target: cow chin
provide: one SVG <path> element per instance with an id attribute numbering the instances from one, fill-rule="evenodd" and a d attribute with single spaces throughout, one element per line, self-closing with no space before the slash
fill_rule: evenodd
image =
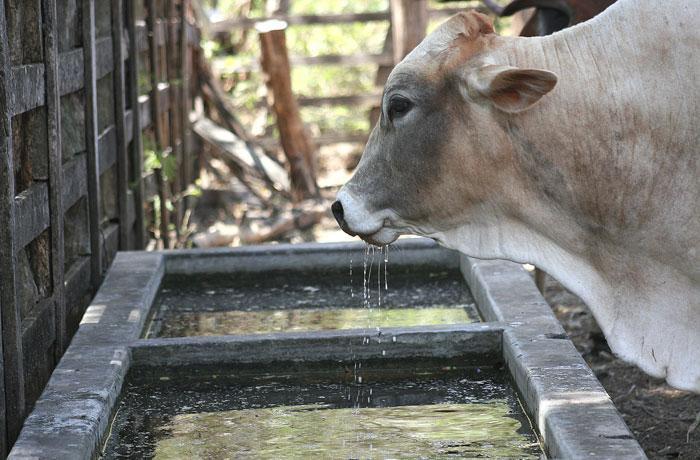
<path id="1" fill-rule="evenodd" d="M 359 237 L 364 241 L 372 245 L 380 247 L 388 245 L 392 243 L 398 239 L 399 233 L 393 230 L 386 228 L 381 228 L 380 230 L 372 234 L 358 234 Z"/>

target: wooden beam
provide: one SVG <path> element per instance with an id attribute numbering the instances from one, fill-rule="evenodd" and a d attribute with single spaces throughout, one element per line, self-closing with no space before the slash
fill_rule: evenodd
<path id="1" fill-rule="evenodd" d="M 364 13 L 354 13 L 319 15 L 298 15 L 294 16 L 284 15 L 279 15 L 257 18 L 243 18 L 223 20 L 211 23 L 210 31 L 213 33 L 230 32 L 231 29 L 236 28 L 250 29 L 261 23 L 271 20 L 278 20 L 283 21 L 290 25 L 333 24 L 363 22 L 384 21 L 389 19 L 389 13 L 385 10 L 380 12 Z"/>
<path id="2" fill-rule="evenodd" d="M 291 191 L 293 200 L 298 201 L 318 195 L 315 173 L 315 148 L 304 127 L 297 103 L 292 92 L 289 61 L 286 47 L 285 24 L 277 20 L 258 25 L 258 29 L 261 47 L 261 64 L 266 76 L 266 82 L 268 89 L 268 93 L 272 98 L 272 107 L 275 113 L 282 146 L 290 166 Z"/>
<path id="3" fill-rule="evenodd" d="M 45 92 L 44 67 L 44 63 L 38 63 L 19 66 L 12 68 L 11 79 L 13 88 L 10 97 L 10 107 L 13 116 L 20 114 L 44 105 Z"/>
<path id="4" fill-rule="evenodd" d="M 82 48 L 78 48 L 67 52 L 61 53 L 59 57 L 59 73 L 60 95 L 63 96 L 80 90 L 84 84 L 84 54 Z"/>
<path id="5" fill-rule="evenodd" d="M 390 0 L 393 52 L 394 64 L 398 64 L 404 57 L 422 41 L 425 36 L 428 22 L 428 15 L 427 0 Z"/>
<path id="6" fill-rule="evenodd" d="M 112 54 L 114 59 L 113 84 L 114 96 L 115 128 L 116 140 L 112 145 L 116 145 L 117 179 L 117 194 L 119 226 L 119 248 L 123 250 L 131 249 L 129 238 L 131 233 L 128 224 L 127 196 L 129 173 L 128 143 L 126 139 L 126 111 L 124 51 L 122 37 L 124 32 L 123 15 L 123 0 L 111 0 L 111 14 L 112 18 L 111 31 Z"/>
<path id="7" fill-rule="evenodd" d="M 20 307 L 17 294 L 17 265 L 14 194 L 15 186 L 11 121 L 12 83 L 11 78 L 12 74 L 5 9 L 5 2 L 0 2 L 0 222 L 4 222 L 0 227 L 0 317 L 2 324 L 2 360 L 0 386 L 0 446 L 4 455 L 8 453 L 9 447 L 19 433 L 24 416 L 25 404 L 25 392 Z"/>
<path id="8" fill-rule="evenodd" d="M 96 57 L 96 79 L 99 80 L 114 70 L 115 66 L 115 60 L 112 37 L 109 36 L 105 37 L 97 38 L 95 43 Z"/>
<path id="9" fill-rule="evenodd" d="M 65 259 L 64 238 L 64 220 L 62 151 L 61 112 L 59 78 L 59 66 L 57 8 L 55 0 L 42 0 L 44 31 L 44 55 L 46 99 L 49 176 L 48 186 L 51 229 L 51 266 L 53 323 L 51 328 L 55 339 L 55 345 L 53 349 L 53 365 L 57 364 L 67 347 L 69 340 L 66 327 L 66 317 L 64 283 L 64 263 Z"/>
<path id="10" fill-rule="evenodd" d="M 362 53 L 351 55 L 339 55 L 333 54 L 329 55 L 309 56 L 289 56 L 290 66 L 331 65 L 342 65 L 346 66 L 372 64 L 383 65 L 393 65 L 393 56 L 388 53 L 377 54 Z M 252 60 L 249 62 L 231 66 L 226 63 L 227 59 L 223 58 L 214 58 L 213 65 L 218 73 L 232 73 L 258 71 L 260 70 L 260 64 Z"/>
<path id="11" fill-rule="evenodd" d="M 367 142 L 369 134 L 367 133 L 341 133 L 330 133 L 314 137 L 313 139 L 315 144 L 319 146 L 343 143 L 359 143 L 363 144 Z M 266 149 L 272 150 L 280 148 L 280 143 L 278 139 L 271 137 L 266 137 L 255 140 Z"/>
<path id="12" fill-rule="evenodd" d="M 64 164 L 63 169 L 63 185 L 62 196 L 64 209 L 68 210 L 83 196 L 87 195 L 87 171 L 85 154 L 79 154 Z"/>
<path id="13" fill-rule="evenodd" d="M 210 32 L 213 34 L 221 34 L 230 32 L 233 28 L 248 29 L 254 28 L 257 24 L 273 19 L 281 20 L 290 25 L 311 25 L 344 24 L 362 22 L 373 22 L 391 20 L 391 15 L 390 11 L 379 11 L 381 12 L 359 13 L 351 13 L 320 15 L 277 15 L 255 18 L 245 18 L 227 19 L 211 23 Z M 429 18 L 441 18 L 451 16 L 465 10 L 465 8 L 436 8 L 428 11 Z"/>
<path id="14" fill-rule="evenodd" d="M 96 78 L 97 72 L 96 65 L 97 61 L 95 45 L 96 38 L 95 25 L 95 6 L 93 1 L 83 1 L 82 15 L 83 35 L 85 107 L 88 198 L 91 262 L 91 282 L 92 292 L 96 291 L 101 280 L 102 270 L 102 258 L 100 240 L 101 223 L 100 208 L 101 193 L 100 188 L 98 135 L 97 104 L 97 82 Z"/>
<path id="15" fill-rule="evenodd" d="M 23 248 L 37 237 L 50 226 L 51 221 L 49 197 L 49 187 L 46 182 L 34 181 L 31 186 L 15 197 L 15 223 L 16 249 L 19 250 Z"/>
<path id="16" fill-rule="evenodd" d="M 154 130 L 156 149 L 164 156 L 165 147 L 163 129 L 161 122 L 161 94 L 159 90 L 161 86 L 160 79 L 159 46 L 157 39 L 157 20 L 155 0 L 147 0 L 147 25 L 149 32 L 149 57 L 150 65 L 151 91 L 150 97 L 151 101 L 151 116 Z M 164 249 L 170 248 L 169 227 L 169 213 L 166 205 L 168 197 L 166 180 L 162 169 L 159 168 L 154 171 L 158 185 L 160 201 L 160 234 Z"/>
<path id="17" fill-rule="evenodd" d="M 129 92 L 128 96 L 131 115 L 129 126 L 131 133 L 129 154 L 131 159 L 131 169 L 130 173 L 133 183 L 132 189 L 136 203 L 138 203 L 134 228 L 134 240 L 133 245 L 135 249 L 144 249 L 146 242 L 146 230 L 145 226 L 143 181 L 142 177 L 143 171 L 143 157 L 141 123 L 141 112 L 139 102 L 138 79 L 138 57 L 140 44 L 137 40 L 137 35 L 136 15 L 134 2 L 138 0 L 126 0 L 127 14 L 127 31 L 129 39 L 129 57 L 128 70 Z"/>

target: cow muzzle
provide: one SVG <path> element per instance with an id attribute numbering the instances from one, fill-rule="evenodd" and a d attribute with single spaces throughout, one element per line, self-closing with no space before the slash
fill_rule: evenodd
<path id="1" fill-rule="evenodd" d="M 337 200 L 332 204 L 331 208 L 333 215 L 340 227 L 343 231 L 351 236 L 356 236 L 357 234 L 352 231 L 348 226 L 346 220 L 345 222 L 344 209 L 341 201 Z"/>
<path id="2" fill-rule="evenodd" d="M 388 212 L 372 213 L 367 211 L 364 205 L 344 188 L 339 193 L 336 201 L 331 205 L 331 210 L 340 227 L 343 231 L 351 236 L 358 236 L 366 242 L 379 246 L 390 244 L 398 238 L 399 232 L 393 229 L 387 228 L 386 224 L 390 221 Z"/>

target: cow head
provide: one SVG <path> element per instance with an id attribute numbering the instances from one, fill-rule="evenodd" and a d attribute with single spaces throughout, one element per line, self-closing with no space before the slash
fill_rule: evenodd
<path id="1" fill-rule="evenodd" d="M 556 76 L 548 71 L 510 67 L 489 61 L 489 52 L 503 40 L 495 34 L 488 18 L 476 12 L 465 12 L 452 17 L 431 34 L 394 69 L 388 79 L 383 95 L 380 119 L 371 134 L 360 162 L 352 178 L 340 191 L 331 209 L 343 230 L 376 245 L 390 244 L 401 234 L 409 233 L 430 236 L 489 218 L 501 204 L 500 197 L 512 188 L 513 174 L 506 137 L 501 126 L 505 118 L 528 109 L 556 85 Z"/>

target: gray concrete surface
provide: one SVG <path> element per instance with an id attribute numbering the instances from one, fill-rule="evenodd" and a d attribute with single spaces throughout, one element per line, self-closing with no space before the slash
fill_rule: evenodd
<path id="1" fill-rule="evenodd" d="M 402 358 L 463 358 L 466 364 L 489 366 L 501 361 L 502 327 L 496 323 L 472 323 L 461 325 L 412 327 L 408 328 L 383 328 L 380 335 L 375 329 L 364 329 L 260 334 L 241 336 L 189 337 L 166 339 L 146 339 L 134 343 L 131 348 L 134 361 L 140 366 L 165 366 L 208 365 L 242 363 L 260 363 L 309 361 L 347 361 L 377 358 L 383 359 Z"/>
<path id="2" fill-rule="evenodd" d="M 102 286 L 84 316 L 78 331 L 28 418 L 9 456 L 13 459 L 40 459 L 63 460 L 89 459 L 97 456 L 131 360 L 128 344 L 139 337 L 162 277 L 164 268 L 163 256 L 157 253 L 132 252 L 118 254 Z"/>
<path id="3" fill-rule="evenodd" d="M 523 400 L 527 412 L 543 439 L 547 454 L 552 458 L 578 459 L 583 458 L 630 459 L 647 457 L 617 411 L 610 398 L 567 336 L 528 274 L 520 265 L 504 261 L 485 261 L 462 256 L 462 270 L 469 284 L 482 316 L 489 321 L 498 321 L 504 323 L 503 348 L 504 358 Z"/>
<path id="4" fill-rule="evenodd" d="M 290 245 L 247 246 L 234 248 L 165 251 L 166 263 L 166 271 L 171 274 L 182 273 L 190 274 L 203 273 L 261 272 L 273 270 L 290 270 L 303 271 L 311 269 L 320 270 L 328 269 L 349 270 L 351 260 L 361 267 L 365 243 L 309 243 Z M 422 238 L 412 238 L 398 241 L 390 246 L 389 261 L 390 267 L 397 267 L 407 265 L 414 265 L 430 267 L 459 268 L 459 255 L 453 251 L 442 248 L 432 241 Z"/>
<path id="5" fill-rule="evenodd" d="M 644 454 L 612 404 L 607 394 L 570 342 L 526 272 L 516 264 L 500 261 L 477 261 L 437 247 L 434 242 L 419 239 L 402 241 L 390 253 L 390 266 L 417 265 L 454 268 L 460 265 L 486 323 L 447 326 L 384 329 L 381 338 L 373 331 L 327 331 L 228 337 L 200 337 L 144 340 L 140 338 L 150 308 L 164 273 L 188 273 L 245 271 L 256 272 L 279 269 L 348 268 L 350 257 L 361 258 L 363 245 L 347 244 L 252 247 L 209 251 L 168 251 L 157 253 L 119 253 L 70 346 L 25 425 L 9 457 L 15 459 L 95 459 L 107 433 L 110 419 L 129 366 L 209 364 L 214 362 L 343 359 L 353 352 L 356 357 L 379 357 L 384 349 L 388 358 L 467 355 L 486 365 L 489 360 L 503 360 L 509 368 L 528 413 L 543 439 L 548 454 L 553 458 L 644 458 Z M 371 343 L 361 344 L 368 335 Z"/>

